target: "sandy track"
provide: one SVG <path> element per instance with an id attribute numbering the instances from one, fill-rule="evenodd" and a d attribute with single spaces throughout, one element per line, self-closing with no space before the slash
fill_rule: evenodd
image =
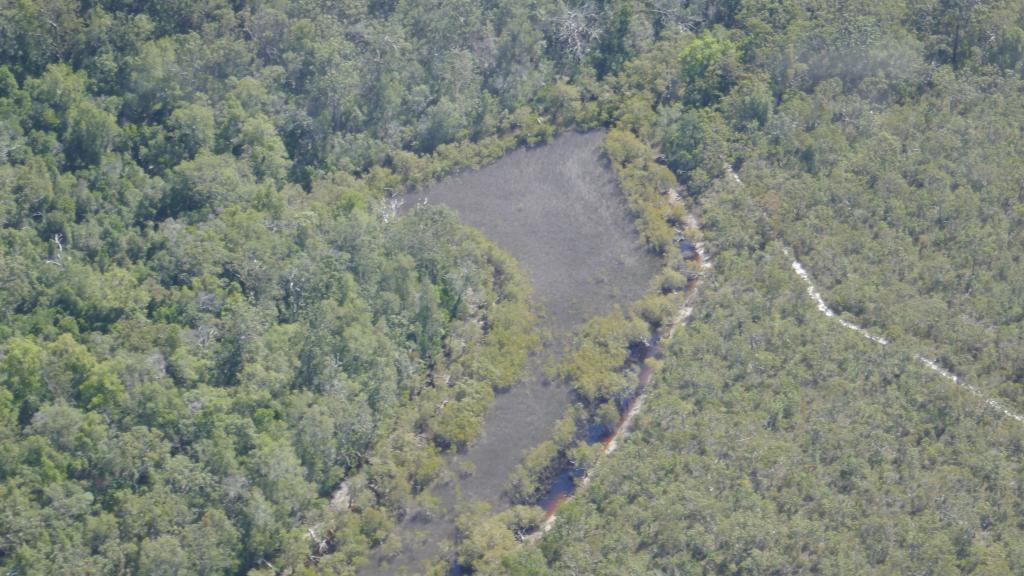
<path id="1" fill-rule="evenodd" d="M 791 267 L 807 286 L 807 293 L 815 303 L 818 310 L 827 317 L 834 318 L 843 326 L 880 345 L 888 345 L 889 341 L 883 337 L 872 333 L 860 326 L 842 318 L 829 307 L 812 281 L 809 274 L 800 262 L 793 257 L 788 247 L 783 247 L 784 252 L 791 261 Z M 928 368 L 946 379 L 958 385 L 978 398 L 987 406 L 1002 415 L 1020 422 L 1024 423 L 1024 416 L 1009 409 L 997 400 L 987 396 L 976 386 L 965 382 L 957 375 L 939 365 L 937 361 L 917 354 L 916 359 Z M 742 186 L 743 182 L 731 167 L 727 167 L 727 171 L 733 181 Z"/>

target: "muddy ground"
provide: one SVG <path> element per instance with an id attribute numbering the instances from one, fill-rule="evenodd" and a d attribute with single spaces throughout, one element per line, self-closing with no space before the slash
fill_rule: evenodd
<path id="1" fill-rule="evenodd" d="M 573 331 L 592 317 L 610 312 L 616 304 L 624 307 L 640 297 L 661 265 L 661 260 L 646 250 L 633 225 L 613 173 L 601 154 L 604 132 L 566 133 L 540 148 L 516 150 L 486 168 L 454 176 L 421 193 L 405 198 L 406 211 L 419 203 L 442 204 L 452 208 L 464 223 L 478 228 L 519 261 L 533 285 L 535 301 L 541 309 L 540 327 L 554 337 L 530 363 L 529 376 L 510 391 L 499 395 L 486 420 L 482 436 L 464 452 L 449 460 L 453 464 L 469 461 L 476 473 L 458 480 L 459 486 L 446 485 L 435 489 L 447 512 L 427 518 L 412 517 L 398 529 L 405 546 L 397 558 L 375 558 L 365 574 L 419 573 L 422 563 L 440 553 L 454 532 L 454 509 L 458 500 L 481 499 L 499 510 L 510 505 L 502 492 L 509 474 L 527 450 L 549 438 L 555 423 L 569 405 L 569 389 L 563 384 L 551 383 L 543 376 L 543 366 L 559 358 L 563 343 L 569 340 Z"/>

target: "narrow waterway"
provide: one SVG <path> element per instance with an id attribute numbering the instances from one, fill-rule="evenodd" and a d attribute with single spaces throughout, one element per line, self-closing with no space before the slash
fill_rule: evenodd
<path id="1" fill-rule="evenodd" d="M 631 433 L 633 422 L 643 407 L 647 390 L 656 374 L 653 365 L 646 362 L 648 358 L 662 359 L 665 346 L 670 343 L 677 329 L 686 324 L 693 312 L 693 306 L 705 274 L 712 268 L 712 261 L 702 241 L 691 243 L 682 230 L 677 230 L 681 246 L 692 249 L 694 259 L 698 262 L 701 273 L 687 284 L 683 302 L 672 322 L 660 333 L 655 333 L 640 362 L 641 368 L 637 375 L 638 383 L 636 394 L 623 406 L 622 415 L 616 426 L 604 434 L 591 439 L 591 444 L 598 443 L 603 444 L 605 456 L 615 451 L 624 439 Z M 557 518 L 557 509 L 571 499 L 578 490 L 586 489 L 591 478 L 578 468 L 571 468 L 562 472 L 551 485 L 539 504 L 545 511 L 544 520 L 539 529 L 527 536 L 527 540 L 535 541 L 551 530 Z M 699 221 L 691 213 L 687 213 L 687 224 L 689 230 L 700 233 Z M 674 205 L 683 203 L 676 190 L 668 190 L 669 199 Z"/>

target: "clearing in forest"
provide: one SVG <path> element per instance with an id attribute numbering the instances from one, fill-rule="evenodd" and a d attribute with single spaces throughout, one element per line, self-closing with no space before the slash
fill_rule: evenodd
<path id="1" fill-rule="evenodd" d="M 463 222 L 479 229 L 520 263 L 531 283 L 541 318 L 539 327 L 551 335 L 542 352 L 531 359 L 526 378 L 510 391 L 499 395 L 487 417 L 481 437 L 457 458 L 476 472 L 459 480 L 457 492 L 451 485 L 436 490 L 447 512 L 425 519 L 412 513 L 401 530 L 404 548 L 397 557 L 370 570 L 415 569 L 439 552 L 442 541 L 453 536 L 455 493 L 463 500 L 482 500 L 500 509 L 509 504 L 503 495 L 506 479 L 527 450 L 550 437 L 555 422 L 563 415 L 570 402 L 568 385 L 549 382 L 542 368 L 557 358 L 573 330 L 595 316 L 607 314 L 617 305 L 625 307 L 642 296 L 663 262 L 648 250 L 637 233 L 613 173 L 602 154 L 603 131 L 584 133 L 567 133 L 538 148 L 516 150 L 481 170 L 459 174 L 405 200 L 408 211 L 421 204 L 442 204 L 454 210 Z"/>

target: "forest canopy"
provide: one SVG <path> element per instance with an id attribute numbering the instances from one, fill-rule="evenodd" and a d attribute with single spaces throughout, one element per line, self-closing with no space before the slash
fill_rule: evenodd
<path id="1" fill-rule="evenodd" d="M 479 522 L 487 531 L 466 530 L 457 561 L 482 573 L 653 573 L 904 572 L 1004 574 L 1024 572 L 1021 531 L 1024 430 L 914 362 L 916 354 L 936 359 L 984 394 L 1024 410 L 1024 275 L 1022 271 L 1024 7 L 1019 0 L 677 1 L 434 0 L 89 2 L 22 0 L 0 4 L 0 565 L 10 574 L 351 574 L 388 541 L 395 521 L 447 471 L 441 454 L 473 442 L 496 392 L 513 385 L 537 341 L 528 285 L 516 262 L 441 206 L 396 217 L 401 194 L 570 129 L 609 128 L 605 149 L 644 240 L 658 253 L 677 250 L 668 190 L 677 191 L 704 221 L 704 236 L 716 261 L 691 326 L 677 332 L 633 439 L 593 468 L 590 485 L 560 512 L 556 528 L 536 545 L 517 542 L 511 530 L 524 524 L 518 508 Z M 624 335 L 601 347 L 583 342 L 565 372 L 585 402 L 605 401 L 625 385 L 596 373 L 621 369 Z M 882 349 L 817 314 L 785 258 L 784 245 L 801 259 L 838 313 L 886 335 L 893 345 Z M 641 316 L 656 323 L 666 312 L 652 299 Z M 685 276 L 660 276 L 666 293 L 687 283 Z M 639 333 L 625 316 L 608 333 Z"/>

